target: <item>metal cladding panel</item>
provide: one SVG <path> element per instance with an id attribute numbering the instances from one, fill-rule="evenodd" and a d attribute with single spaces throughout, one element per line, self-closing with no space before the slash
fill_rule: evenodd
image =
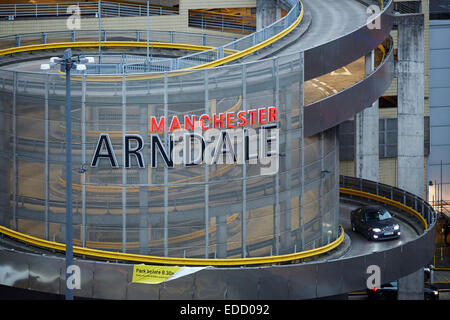
<path id="1" fill-rule="evenodd" d="M 260 279 L 259 280 L 258 292 L 259 290 L 258 299 L 265 300 L 275 300 L 288 299 L 289 278 L 287 276 L 282 267 L 274 267 L 261 269 L 258 271 Z"/>
<path id="2" fill-rule="evenodd" d="M 55 259 L 48 259 L 43 256 L 36 256 L 30 261 L 29 270 L 29 289 L 37 291 L 51 293 L 60 294 L 62 290 L 61 283 L 61 279 L 65 279 L 65 267 L 64 260 L 59 258 Z"/>
<path id="3" fill-rule="evenodd" d="M 0 250 L 0 284 L 25 289 L 29 289 L 29 264 L 26 260 L 26 255 L 18 253 L 13 252 L 8 250 Z"/>
<path id="4" fill-rule="evenodd" d="M 159 285 L 160 289 L 160 299 L 162 300 L 166 299 L 175 300 L 184 300 L 189 299 L 189 300 L 193 299 L 194 295 L 195 287 L 195 274 L 193 275 L 184 276 L 184 277 L 169 281 L 163 283 Z"/>
<path id="5" fill-rule="evenodd" d="M 414 241 L 410 241 L 401 247 L 402 248 L 401 253 L 402 258 L 401 269 L 401 274 L 403 275 L 407 275 L 414 272 L 418 270 L 417 266 L 421 264 L 420 262 L 423 258 L 417 250 L 417 245 Z M 422 266 L 423 267 L 424 263 Z"/>
<path id="6" fill-rule="evenodd" d="M 232 271 L 211 269 L 209 270 L 204 270 L 194 274 L 195 278 L 195 287 L 192 289 L 194 290 L 193 299 L 199 300 L 216 299 L 225 299 L 227 292 L 227 279 L 234 277 L 231 275 Z M 215 284 L 212 287 L 211 284 Z"/>
<path id="7" fill-rule="evenodd" d="M 75 289 L 74 292 L 76 296 L 81 297 L 91 298 L 93 296 L 94 284 L 94 277 L 95 263 L 91 263 L 80 259 L 74 259 L 74 265 L 76 265 L 80 268 L 80 272 L 81 280 L 80 289 Z M 62 278 L 61 281 L 62 282 L 61 286 L 62 290 L 61 294 L 65 294 L 65 290 L 66 286 L 65 282 L 65 278 Z"/>
<path id="8" fill-rule="evenodd" d="M 128 266 L 110 263 L 95 263 L 94 268 L 94 283 L 93 298 L 100 299 L 111 299 L 122 300 L 126 299 L 126 291 L 128 283 L 131 282 L 132 271 L 132 267 Z"/>
<path id="9" fill-rule="evenodd" d="M 159 285 L 153 284 L 130 283 L 129 282 L 127 289 L 127 295 L 126 299 L 129 300 L 158 300 L 159 298 Z"/>
<path id="10" fill-rule="evenodd" d="M 388 37 L 393 25 L 393 18 L 391 14 L 393 6 L 393 1 L 390 1 L 389 5 L 384 9 L 380 19 L 380 28 L 370 29 L 365 25 L 353 32 L 319 46 L 310 49 L 305 52 L 305 81 L 309 80 L 337 69 L 363 56 L 367 55 L 370 51 L 374 49 Z"/>
<path id="11" fill-rule="evenodd" d="M 365 266 L 366 264 L 365 260 L 365 256 L 359 256 L 352 258 L 344 259 L 342 268 L 343 272 L 342 277 L 343 275 L 343 283 L 342 292 L 349 292 L 362 289 L 366 287 L 366 281 L 367 279 L 366 274 L 366 270 Z"/>
<path id="12" fill-rule="evenodd" d="M 363 80 L 348 88 L 336 94 L 310 104 L 305 107 L 305 136 L 310 136 L 319 132 L 337 125 L 342 122 L 350 118 L 355 114 L 372 105 L 389 87 L 393 79 L 394 75 L 393 48 L 391 49 L 382 65 L 372 74 Z"/>
<path id="13" fill-rule="evenodd" d="M 323 297 L 335 295 L 342 292 L 343 284 L 343 269 L 344 265 L 342 261 L 336 260 L 338 261 L 333 261 L 321 263 L 318 264 L 318 273 L 317 278 L 318 282 L 317 287 L 317 297 Z"/>
<path id="14" fill-rule="evenodd" d="M 371 273 L 367 273 L 367 268 L 370 266 L 378 266 L 380 269 L 381 283 L 385 283 L 384 279 L 383 281 L 384 270 L 391 268 L 388 266 L 386 266 L 385 253 L 384 251 L 380 252 L 374 252 L 371 254 L 366 256 L 365 263 L 366 261 L 366 281 L 368 277 L 370 277 Z"/>
<path id="15" fill-rule="evenodd" d="M 131 280 L 133 269 L 132 265 L 77 260 L 75 264 L 81 267 L 82 275 L 82 289 L 75 291 L 75 296 L 102 299 L 185 299 L 189 300 L 222 299 L 309 299 L 334 295 L 366 288 L 368 275 L 367 270 L 368 265 L 378 265 L 381 270 L 381 283 L 392 281 L 417 270 L 428 263 L 433 253 L 428 247 L 434 238 L 434 226 L 425 235 L 403 246 L 369 254 L 324 262 L 259 268 L 215 268 L 201 271 L 188 276 L 156 285 L 132 284 Z M 5 271 L 0 278 L 1 284 L 53 293 L 64 293 L 63 285 L 65 280 L 63 258 L 2 250 L 0 254 L 0 264 Z"/>
<path id="16" fill-rule="evenodd" d="M 259 280 L 260 275 L 258 273 L 258 269 L 249 269 L 244 272 L 239 272 L 239 270 L 229 270 L 219 271 L 220 273 L 224 273 L 227 275 L 226 280 L 226 286 L 225 291 L 223 291 L 223 299 L 235 300 L 246 299 L 255 300 L 259 298 L 258 286 Z"/>
<path id="17" fill-rule="evenodd" d="M 401 264 L 402 262 L 401 247 L 396 247 L 385 251 L 385 266 L 386 266 L 383 270 L 381 276 L 383 282 L 384 280 L 391 281 L 400 278 L 401 274 Z"/>
<path id="18" fill-rule="evenodd" d="M 421 248 L 421 252 L 424 252 L 424 255 L 428 255 L 428 259 L 430 262 L 434 259 L 433 258 L 435 252 L 436 242 L 435 243 L 436 235 L 436 226 L 434 225 L 431 229 L 427 230 L 423 237 L 424 239 L 417 245 Z M 430 249 L 433 248 L 433 250 Z"/>
<path id="19" fill-rule="evenodd" d="M 289 272 L 289 299 L 309 299 L 317 297 L 317 283 L 318 271 L 317 273 L 318 266 L 315 264 L 307 264 L 300 266 L 293 266 L 288 268 Z"/>

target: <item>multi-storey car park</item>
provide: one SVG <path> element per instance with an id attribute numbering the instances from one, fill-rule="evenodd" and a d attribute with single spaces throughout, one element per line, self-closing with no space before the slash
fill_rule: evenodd
<path id="1" fill-rule="evenodd" d="M 135 3 L 107 2 L 82 4 L 80 14 L 92 30 L 18 32 L 0 37 L 1 143 L 1 220 L 0 285 L 57 294 L 65 294 L 65 244 L 66 171 L 65 74 L 57 70 L 41 71 L 39 66 L 70 47 L 75 55 L 94 56 L 95 63 L 71 77 L 73 227 L 75 263 L 82 269 L 81 287 L 73 292 L 79 297 L 117 299 L 307 299 L 334 296 L 367 288 L 369 266 L 380 266 L 382 283 L 399 280 L 399 298 L 420 298 L 423 293 L 423 267 L 433 259 L 436 213 L 424 199 L 423 165 L 424 161 L 423 14 L 392 14 L 393 0 L 290 0 L 280 1 L 235 1 L 229 6 L 256 7 L 256 22 L 218 17 L 219 13 L 201 11 L 201 26 L 212 26 L 216 30 L 196 32 L 131 30 L 130 17 L 145 25 L 149 7 Z M 398 165 L 397 187 L 379 183 L 371 168 L 378 167 L 378 131 L 372 129 L 379 123 L 377 101 L 390 86 L 395 76 L 398 88 Z M 211 162 L 170 164 L 172 129 L 191 129 L 195 126 L 219 128 L 218 144 Z M 351 231 L 349 213 L 358 206 L 377 203 L 394 212 L 402 230 L 400 239 L 386 242 L 370 242 Z M 2 28 L 15 23 L 23 29 L 42 19 L 65 25 L 60 13 L 65 4 L 25 5 L 0 5 Z M 357 123 L 356 178 L 340 175 L 338 125 L 354 116 Z M 164 266 L 205 267 L 185 276 L 158 284 L 145 284 L 134 281 L 135 266 L 140 264 Z M 189 1 L 181 1 L 178 8 L 152 7 L 152 17 L 176 20 L 191 14 L 190 25 L 200 22 L 188 9 Z M 227 156 L 233 149 L 223 124 L 215 123 L 221 115 L 226 124 L 242 128 L 234 143 L 243 148 L 241 162 Z M 265 120 L 279 133 L 252 144 L 249 132 L 263 133 Z M 398 59 L 394 63 L 394 48 L 390 33 L 394 25 L 398 31 Z M 275 171 L 265 172 L 271 162 L 258 161 L 266 156 L 277 164 Z M 256 115 L 259 121 L 238 121 L 238 115 Z M 269 149 L 278 145 L 272 153 L 257 153 L 265 144 Z M 232 29 L 237 27 L 244 36 L 230 37 Z M 123 22 L 119 28 L 104 29 L 104 25 Z M 172 126 L 173 118 L 191 121 Z M 202 129 L 198 135 L 213 131 Z"/>

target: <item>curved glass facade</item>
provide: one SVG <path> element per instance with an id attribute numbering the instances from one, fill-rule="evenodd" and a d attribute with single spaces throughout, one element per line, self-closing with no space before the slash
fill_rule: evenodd
<path id="1" fill-rule="evenodd" d="M 303 91 L 303 54 L 292 55 L 240 65 L 233 65 L 204 70 L 161 74 L 108 77 L 72 76 L 71 84 L 73 157 L 73 213 L 75 245 L 119 251 L 174 257 L 247 257 L 291 253 L 325 245 L 338 237 L 339 178 L 338 167 L 338 142 L 335 128 L 307 138 L 302 139 Z M 61 74 L 26 73 L 2 70 L 0 77 L 1 167 L 3 177 L 1 225 L 41 238 L 64 242 L 65 202 L 65 77 Z M 162 149 L 167 148 L 168 133 L 153 132 L 151 119 L 191 116 L 222 114 L 276 106 L 276 124 L 280 135 L 274 143 L 279 144 L 278 168 L 271 174 L 261 174 L 268 165 L 249 159 L 244 163 L 223 163 L 167 166 L 153 136 L 159 136 Z M 131 155 L 129 168 L 124 167 L 124 134 L 140 135 L 144 142 L 141 152 L 146 167 L 139 168 L 136 156 Z M 107 157 L 100 158 L 95 168 L 91 164 L 101 134 L 108 134 L 119 166 L 113 168 Z M 152 149 L 156 150 L 157 167 L 151 167 Z M 256 124 L 244 126 L 257 132 L 263 131 Z M 131 141 L 129 149 L 137 148 L 136 141 Z"/>

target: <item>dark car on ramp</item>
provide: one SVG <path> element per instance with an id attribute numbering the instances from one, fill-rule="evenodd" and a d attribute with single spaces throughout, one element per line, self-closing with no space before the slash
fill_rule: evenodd
<path id="1" fill-rule="evenodd" d="M 369 300 L 398 300 L 398 281 L 394 281 L 383 285 L 382 284 L 381 288 L 367 289 L 367 296 Z M 438 289 L 434 286 L 424 283 L 424 300 L 439 300 L 439 293 Z"/>
<path id="2" fill-rule="evenodd" d="M 392 239 L 397 238 L 401 235 L 400 226 L 386 208 L 376 205 L 370 205 L 361 207 L 351 212 L 351 223 L 352 231 L 361 233 L 364 236 L 369 240 L 375 240 Z"/>

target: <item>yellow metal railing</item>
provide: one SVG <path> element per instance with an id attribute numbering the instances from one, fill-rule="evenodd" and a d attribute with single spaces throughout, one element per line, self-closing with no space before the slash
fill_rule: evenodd
<path id="1" fill-rule="evenodd" d="M 273 256 L 245 258 L 223 259 L 180 258 L 170 257 L 163 257 L 123 253 L 100 250 L 74 246 L 74 254 L 82 255 L 95 258 L 156 264 L 173 265 L 188 265 L 193 266 L 197 265 L 226 266 L 257 265 L 272 264 L 295 261 L 319 255 L 331 251 L 340 245 L 344 239 L 344 229 L 340 227 L 341 231 L 340 236 L 334 241 L 324 246 L 318 248 L 295 253 Z M 0 232 L 10 237 L 30 244 L 39 247 L 61 251 L 65 251 L 65 244 L 45 240 L 18 232 L 0 225 Z M 406 212 L 410 213 L 421 221 L 425 228 L 428 228 L 427 223 L 420 213 L 413 209 L 396 201 L 384 197 L 361 191 L 345 188 L 340 188 L 340 193 L 353 195 L 375 200 L 384 203 L 394 206 Z"/>
<path id="2" fill-rule="evenodd" d="M 290 26 L 274 36 L 260 43 L 241 51 L 229 49 L 225 49 L 224 53 L 229 54 L 229 56 L 204 64 L 180 70 L 185 71 L 216 67 L 236 60 L 253 53 L 283 38 L 299 25 L 304 16 L 304 7 L 300 0 L 301 8 L 299 16 Z M 98 42 L 90 41 L 85 42 L 66 42 L 45 44 L 22 46 L 24 47 L 16 47 L 0 50 L 0 55 L 4 55 L 21 52 L 53 49 L 73 47 L 98 47 Z M 154 47 L 162 48 L 183 49 L 200 51 L 214 49 L 214 47 L 210 47 L 194 45 L 153 42 L 150 44 Z M 148 43 L 144 42 L 124 41 L 105 41 L 101 42 L 101 47 L 146 47 Z M 121 81 L 123 76 L 93 76 L 89 75 L 89 79 L 95 81 Z M 128 76 L 126 80 L 144 80 L 159 77 L 154 75 L 137 75 L 132 76 Z"/>
<path id="3" fill-rule="evenodd" d="M 366 198 L 375 200 L 386 204 L 391 205 L 411 214 L 417 218 L 424 226 L 425 230 L 428 229 L 428 225 L 426 221 L 419 212 L 399 202 L 392 200 L 388 198 L 373 194 L 366 192 L 345 188 L 340 188 L 340 193 L 346 194 L 363 197 Z"/>
<path id="4" fill-rule="evenodd" d="M 344 231 L 342 227 L 340 236 L 334 241 L 324 246 L 317 248 L 296 253 L 273 256 L 227 259 L 178 258 L 172 257 L 161 257 L 136 254 L 120 253 L 102 250 L 93 249 L 76 246 L 73 247 L 74 254 L 103 259 L 127 261 L 153 264 L 174 265 L 205 266 L 232 266 L 255 265 L 260 265 L 271 264 L 294 261 L 322 254 L 327 252 L 335 248 L 341 244 L 344 239 Z M 0 226 L 0 232 L 10 237 L 38 247 L 60 251 L 65 251 L 65 244 L 50 241 L 41 239 L 31 236 Z"/>
<path id="5" fill-rule="evenodd" d="M 5 55 L 23 52 L 67 48 L 85 48 L 87 47 L 98 48 L 99 42 L 97 41 L 82 41 L 80 42 L 59 42 L 43 44 L 29 45 L 4 49 L 0 50 L 0 55 Z M 181 50 L 202 51 L 214 49 L 216 47 L 198 45 L 157 42 L 150 42 L 148 46 L 155 48 L 177 49 Z M 101 41 L 101 47 L 147 47 L 147 42 L 127 41 Z M 223 53 L 230 54 L 238 53 L 238 50 L 229 49 L 225 49 Z"/>

